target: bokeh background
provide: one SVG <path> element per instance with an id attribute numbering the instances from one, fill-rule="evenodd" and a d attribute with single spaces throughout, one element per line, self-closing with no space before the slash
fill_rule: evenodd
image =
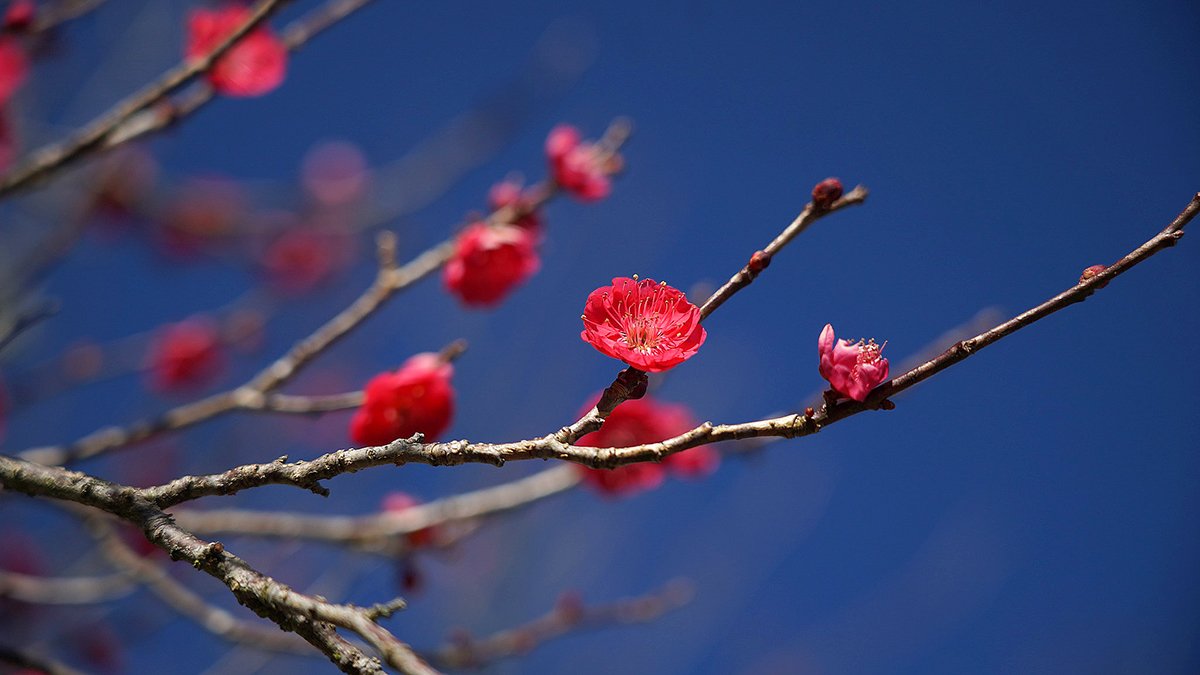
<path id="1" fill-rule="evenodd" d="M 258 212 L 290 208 L 301 161 L 315 144 L 337 138 L 360 147 L 370 165 L 402 168 L 376 177 L 371 193 L 408 258 L 453 232 L 495 181 L 514 171 L 541 178 L 545 132 L 564 120 L 597 137 L 615 116 L 629 116 L 636 127 L 612 198 L 590 206 L 563 199 L 548 207 L 542 271 L 494 312 L 461 309 L 434 278 L 406 293 L 314 365 L 290 390 L 314 393 L 347 390 L 410 356 L 463 336 L 472 346 L 455 367 L 460 408 L 449 437 L 513 441 L 562 427 L 618 368 L 578 339 L 583 298 L 611 277 L 638 273 L 698 291 L 724 281 L 795 216 L 814 182 L 832 175 L 871 187 L 868 204 L 825 219 L 778 257 L 767 273 L 710 319 L 705 348 L 654 386 L 659 399 L 689 404 L 698 418 L 731 423 L 795 408 L 819 390 L 815 338 L 827 321 L 842 335 L 884 338 L 894 365 L 985 310 L 1007 318 L 1072 285 L 1084 267 L 1117 259 L 1162 228 L 1200 187 L 1200 7 L 1191 2 L 828 3 L 570 2 L 373 3 L 293 56 L 285 85 L 261 99 L 222 100 L 144 146 L 157 159 L 164 192 L 204 175 L 235 180 Z M 420 556 L 423 587 L 390 626 L 417 647 L 437 644 L 456 626 L 480 635 L 542 614 L 566 588 L 594 603 L 648 592 L 677 577 L 692 580 L 693 603 L 652 623 L 570 635 L 488 669 L 496 673 L 1185 673 L 1200 670 L 1200 467 L 1194 335 L 1200 332 L 1200 247 L 1190 237 L 1089 299 L 1018 334 L 898 398 L 895 412 L 862 415 L 805 440 L 778 443 L 748 459 L 728 460 L 713 477 L 614 501 L 580 489 L 490 522 L 451 552 Z M 60 311 L 0 354 L 0 368 L 14 395 L 80 341 L 111 346 L 165 324 L 252 298 L 270 308 L 260 348 L 231 358 L 211 390 L 237 383 L 350 301 L 372 278 L 369 228 L 355 238 L 358 260 L 315 291 L 298 296 L 263 290 L 255 243 L 213 243 L 187 255 L 163 248 L 151 222 L 90 227 L 73 248 L 19 288 L 59 301 Z M 189 2 L 122 0 L 65 27 L 11 107 L 23 148 L 62 136 L 177 61 Z M 78 635 L 109 632 L 119 646 L 116 669 L 126 672 L 325 672 L 323 660 L 262 659 L 214 638 L 143 592 L 109 605 L 40 612 L 14 632 L 83 665 Z M 79 467 L 121 481 L 344 448 L 347 412 L 310 420 L 232 417 Z M 8 413 L 3 452 L 71 439 L 106 424 L 133 420 L 191 398 L 148 391 L 143 373 L 130 372 L 34 397 Z M 510 480 L 544 467 L 520 462 L 504 467 L 378 469 L 332 480 L 329 500 L 277 487 L 213 504 L 330 513 L 370 513 L 389 489 L 427 499 Z M 230 540 L 230 548 L 283 581 L 361 603 L 398 593 L 396 564 L 315 547 Z M 3 497 L 0 518 L 9 541 L 34 541 L 50 571 L 87 571 L 88 539 L 61 514 L 23 498 Z M 8 266 L 61 223 L 70 190 L 55 186 L 0 206 L 0 254 Z M 223 587 L 182 573 L 217 603 L 231 604 Z M 286 9 L 279 25 L 317 4 L 305 0 Z"/>

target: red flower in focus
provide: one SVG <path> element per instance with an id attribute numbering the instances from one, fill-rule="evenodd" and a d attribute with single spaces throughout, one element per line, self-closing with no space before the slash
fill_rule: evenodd
<path id="1" fill-rule="evenodd" d="M 576 443 L 584 447 L 628 447 L 661 441 L 678 435 L 695 427 L 695 420 L 685 405 L 661 403 L 649 397 L 625 401 L 612 412 L 600 430 L 586 435 Z M 688 478 L 706 475 L 718 468 L 719 456 L 711 446 L 701 446 L 665 457 L 662 464 L 646 463 L 635 463 L 612 469 L 596 469 L 580 466 L 585 482 L 604 494 L 617 495 L 651 489 L 661 484 L 666 470 Z M 598 395 L 580 414 L 586 413 L 599 399 Z"/>
<path id="2" fill-rule="evenodd" d="M 535 233 L 512 225 L 488 225 L 476 222 L 464 230 L 457 239 L 455 252 L 444 268 L 443 279 L 445 286 L 467 306 L 487 306 L 496 304 L 517 286 L 525 281 L 539 269 L 540 261 L 536 250 Z"/>
<path id="3" fill-rule="evenodd" d="M 153 386 L 160 391 L 173 391 L 201 385 L 211 380 L 218 372 L 223 362 L 218 327 L 213 321 L 201 316 L 163 327 L 151 347 L 149 366 Z"/>
<path id="4" fill-rule="evenodd" d="M 613 279 L 611 286 L 600 287 L 591 293 L 586 302 L 583 316 L 584 328 L 580 336 L 599 351 L 642 371 L 657 372 L 668 370 L 694 355 L 706 339 L 706 331 L 700 325 L 699 308 L 689 302 L 682 291 L 650 279 L 640 280 L 620 277 Z"/>
<path id="5" fill-rule="evenodd" d="M 454 391 L 450 382 L 454 367 L 434 353 L 422 353 L 411 357 L 396 372 L 386 372 L 372 378 L 366 386 L 364 403 L 353 416 L 350 427 L 350 437 L 359 445 L 380 445 L 421 432 L 429 439 L 437 438 L 449 425 L 454 410 Z"/>
<path id="6" fill-rule="evenodd" d="M 264 95 L 282 84 L 286 71 L 288 53 L 286 47 L 269 28 L 260 25 L 248 33 L 218 59 L 208 74 L 208 80 L 217 92 L 234 97 L 250 97 Z M 188 20 L 188 41 L 185 53 L 187 59 L 192 61 L 204 58 L 249 19 L 251 11 L 248 7 L 229 5 L 216 10 L 193 9 Z"/>
<path id="7" fill-rule="evenodd" d="M 398 491 L 393 491 L 384 496 L 382 510 L 388 513 L 400 513 L 421 504 L 420 500 L 409 494 Z M 430 527 L 407 533 L 406 540 L 411 548 L 420 548 L 432 544 L 436 538 L 435 528 Z"/>
<path id="8" fill-rule="evenodd" d="M 16 39 L 6 36 L 0 36 L 0 105 L 5 104 L 22 84 L 28 72 L 28 63 L 24 51 Z"/>
<path id="9" fill-rule="evenodd" d="M 489 191 L 488 198 L 489 207 L 494 211 L 509 206 L 526 211 L 525 215 L 516 218 L 511 224 L 531 231 L 539 235 L 542 230 L 541 214 L 535 209 L 531 209 L 528 197 L 522 193 L 522 184 L 514 180 L 506 180 L 493 185 Z"/>
<path id="10" fill-rule="evenodd" d="M 877 345 L 873 339 L 867 342 L 860 340 L 853 344 L 846 340 L 836 340 L 832 326 L 827 323 L 819 337 L 819 371 L 837 393 L 860 402 L 866 398 L 870 391 L 888 379 L 889 371 L 888 359 L 881 357 L 881 352 L 885 345 Z"/>
<path id="11" fill-rule="evenodd" d="M 595 201 L 605 197 L 612 191 L 609 176 L 611 165 L 619 160 L 614 157 L 607 157 L 596 144 L 582 142 L 578 130 L 572 126 L 563 124 L 555 127 L 547 137 L 545 148 L 553 178 L 558 185 L 585 201 Z"/>

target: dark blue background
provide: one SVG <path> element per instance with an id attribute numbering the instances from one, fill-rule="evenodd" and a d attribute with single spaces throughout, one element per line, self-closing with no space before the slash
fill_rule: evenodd
<path id="1" fill-rule="evenodd" d="M 450 437 L 508 441 L 557 430 L 618 368 L 577 339 L 583 298 L 612 276 L 640 273 L 685 288 L 722 282 L 792 219 L 815 182 L 831 174 L 872 188 L 867 205 L 825 219 L 777 258 L 767 274 L 713 317 L 704 349 L 662 381 L 659 397 L 689 404 L 701 419 L 735 423 L 793 407 L 820 388 L 814 343 L 826 321 L 844 336 L 885 338 L 894 365 L 986 307 L 1010 316 L 1072 285 L 1084 267 L 1120 257 L 1162 228 L 1200 187 L 1200 9 L 1185 2 L 993 3 L 377 2 L 295 55 L 286 85 L 263 99 L 219 101 L 154 145 L 168 175 L 221 173 L 248 180 L 291 181 L 304 151 L 323 138 L 351 139 L 377 164 L 395 158 L 525 69 L 535 44 L 550 28 L 595 61 L 569 88 L 539 90 L 507 144 L 430 206 L 394 223 L 407 256 L 444 237 L 510 169 L 540 177 L 544 133 L 563 120 L 595 137 L 614 116 L 629 115 L 637 128 L 612 198 L 593 206 L 555 202 L 540 275 L 494 312 L 461 311 L 433 280 L 406 294 L 314 366 L 295 390 L 319 391 L 323 376 L 348 386 L 461 335 L 473 346 L 457 366 L 460 411 Z M 996 345 L 900 398 L 895 412 L 863 415 L 811 438 L 775 445 L 749 462 L 729 461 L 715 477 L 611 503 L 580 490 L 495 522 L 448 557 L 422 560 L 429 587 L 389 626 L 418 647 L 437 643 L 453 625 L 482 634 L 540 615 L 566 587 L 595 602 L 646 592 L 677 576 L 695 581 L 696 601 L 655 623 L 563 638 L 493 672 L 765 673 L 1194 672 L 1200 668 L 1200 508 L 1195 345 L 1200 249 L 1189 238 L 1091 298 Z M 4 364 L 7 370 L 48 357 L 79 337 L 111 340 L 228 303 L 255 278 L 241 265 L 218 261 L 179 266 L 139 240 L 87 238 L 44 283 L 64 308 Z M 67 31 L 66 52 L 36 71 L 21 101 L 27 144 L 59 136 L 175 62 L 185 2 L 114 3 Z M 183 436 L 186 471 L 216 471 L 238 462 L 307 457 L 345 445 L 345 414 L 314 422 L 242 418 L 215 423 Z M 403 489 L 426 498 L 501 482 L 543 467 L 376 470 L 331 481 L 328 501 L 280 488 L 218 503 L 342 513 L 370 512 L 387 489 Z M 56 397 L 11 419 L 5 450 L 61 440 L 167 407 L 130 377 Z M 143 595 L 116 606 L 108 617 L 139 617 L 151 627 L 124 622 L 129 672 L 160 672 L 181 657 L 199 673 L 227 648 Z M 289 584 L 345 580 L 327 593 L 369 603 L 396 592 L 387 564 L 243 541 L 232 549 Z M 369 258 L 333 288 L 280 308 L 261 354 L 235 363 L 226 381 L 233 384 L 339 309 L 370 282 Z M 152 446 L 83 467 L 119 479 Z M 283 661 L 266 670 L 327 669 L 320 661 Z M 55 559 L 75 560 L 88 544 L 53 545 Z M 196 581 L 217 602 L 228 603 L 216 582 Z M 6 503 L 14 518 L 34 509 Z"/>

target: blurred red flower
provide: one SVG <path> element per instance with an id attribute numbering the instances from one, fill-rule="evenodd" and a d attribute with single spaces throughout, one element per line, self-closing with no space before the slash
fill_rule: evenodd
<path id="1" fill-rule="evenodd" d="M 535 234 L 529 230 L 511 225 L 488 225 L 484 223 L 475 223 L 466 228 L 457 240 L 455 252 L 444 268 L 443 280 L 446 287 L 467 306 L 489 306 L 498 303 L 517 286 L 525 281 L 539 269 L 540 262 L 536 249 Z"/>
<path id="2" fill-rule="evenodd" d="M 563 124 L 555 127 L 547 137 L 545 148 L 552 175 L 558 185 L 584 201 L 595 201 L 605 197 L 611 192 L 610 165 L 618 160 L 605 156 L 595 144 L 582 142 L 579 131 L 573 126 Z"/>
<path id="3" fill-rule="evenodd" d="M 586 435 L 576 443 L 584 447 L 628 447 L 665 440 L 690 430 L 696 426 L 694 417 L 685 405 L 659 402 L 649 397 L 625 401 L 612 412 L 600 430 Z M 612 469 L 596 469 L 580 466 L 585 482 L 602 493 L 613 495 L 627 494 L 654 488 L 661 484 L 666 470 L 686 478 L 700 477 L 714 472 L 719 463 L 719 453 L 710 446 L 701 446 L 665 457 L 661 464 L 641 462 Z M 580 413 L 585 413 L 600 399 L 597 395 Z"/>
<path id="4" fill-rule="evenodd" d="M 208 81 L 218 93 L 238 97 L 251 97 L 266 94 L 280 85 L 286 73 L 288 49 L 268 27 L 261 25 L 251 31 L 219 58 L 208 73 Z M 249 8 L 237 5 L 227 5 L 215 10 L 195 9 L 188 18 L 188 40 L 185 53 L 187 60 L 198 60 L 208 55 L 252 16 Z"/>
<path id="5" fill-rule="evenodd" d="M 172 391 L 199 386 L 212 380 L 219 371 L 223 362 L 219 330 L 215 322 L 205 317 L 194 317 L 178 323 L 168 325 L 161 328 L 150 349 L 149 365 L 152 385 L 160 391 Z"/>
<path id="6" fill-rule="evenodd" d="M 454 391 L 450 382 L 454 368 L 438 355 L 433 353 L 421 353 L 410 358 L 396 371 L 379 374 L 370 380 L 365 389 L 365 400 L 351 420 L 350 435 L 354 442 L 363 445 L 380 445 L 421 432 L 429 439 L 435 439 L 449 426 L 454 410 Z"/>

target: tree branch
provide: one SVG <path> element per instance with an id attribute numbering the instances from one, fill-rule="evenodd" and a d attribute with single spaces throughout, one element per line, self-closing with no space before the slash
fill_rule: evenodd
<path id="1" fill-rule="evenodd" d="M 130 96 L 84 127 L 72 137 L 33 152 L 27 159 L 0 180 L 0 198 L 37 182 L 103 144 L 106 138 L 140 112 L 154 105 L 195 78 L 208 72 L 220 58 L 243 37 L 267 19 L 288 0 L 260 0 L 252 9 L 248 19 L 202 58 L 184 61 L 166 72 L 157 80 Z"/>
<path id="2" fill-rule="evenodd" d="M 559 439 L 559 433 L 512 443 L 474 443 L 463 440 L 440 443 L 424 443 L 420 434 L 381 446 L 341 450 L 303 462 L 242 465 L 221 474 L 185 477 L 144 491 L 146 498 L 164 508 L 207 495 L 228 494 L 267 484 L 287 484 L 325 494 L 322 480 L 384 464 L 420 463 L 435 466 L 481 463 L 500 466 L 509 461 L 536 459 L 558 459 L 596 468 L 612 468 L 642 461 L 660 461 L 666 456 L 706 444 L 757 437 L 773 436 L 792 438 L 810 435 L 833 423 L 863 411 L 882 408 L 887 397 L 899 393 L 957 363 L 1002 338 L 1072 304 L 1083 301 L 1108 282 L 1178 241 L 1186 224 L 1200 211 L 1200 194 L 1196 195 L 1180 215 L 1163 231 L 1095 277 L 1080 283 L 1014 318 L 968 340 L 961 341 L 943 353 L 877 388 L 863 403 L 847 400 L 828 405 L 813 416 L 796 414 L 740 424 L 714 425 L 708 422 L 666 441 L 622 448 L 596 448 L 572 446 Z"/>

